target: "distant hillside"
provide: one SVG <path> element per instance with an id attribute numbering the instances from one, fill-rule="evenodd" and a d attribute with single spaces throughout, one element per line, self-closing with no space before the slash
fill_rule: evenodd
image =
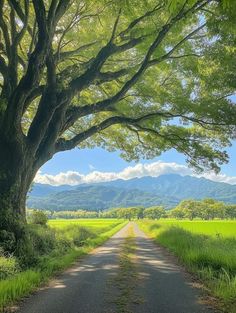
<path id="1" fill-rule="evenodd" d="M 151 206 L 157 204 L 166 204 L 157 195 L 144 191 L 137 189 L 127 189 L 123 188 L 113 187 L 98 185 L 89 185 L 87 186 L 80 186 L 73 190 L 69 190 L 56 193 L 51 193 L 46 196 L 42 197 L 36 196 L 30 196 L 28 200 L 28 206 L 30 207 L 47 209 L 54 210 L 74 210 L 78 209 L 95 210 L 102 210 L 113 207 L 126 207 L 143 205 L 144 206 Z"/>
<path id="2" fill-rule="evenodd" d="M 200 199 L 208 197 L 217 199 L 218 200 L 232 203 L 236 203 L 236 185 L 231 185 L 226 183 L 216 182 L 203 178 L 198 178 L 190 176 L 183 176 L 176 174 L 169 174 L 165 175 L 162 175 L 158 177 L 151 177 L 149 176 L 141 178 L 136 178 L 128 180 L 118 180 L 106 183 L 102 183 L 100 184 L 122 188 L 131 189 L 136 188 L 163 196 L 167 196 L 176 198 L 182 200 L 187 198 Z"/>
<path id="3" fill-rule="evenodd" d="M 36 183 L 33 187 L 31 193 L 30 191 L 30 196 L 43 197 L 53 193 L 56 193 L 61 191 L 72 190 L 76 188 L 75 186 L 66 185 L 54 186 L 48 184 L 44 184 Z"/>
<path id="4" fill-rule="evenodd" d="M 176 206 L 181 200 L 189 198 L 196 199 L 200 199 L 208 197 L 218 200 L 230 203 L 236 203 L 236 185 L 232 185 L 224 183 L 214 182 L 210 180 L 188 176 L 183 176 L 175 174 L 170 174 L 157 177 L 150 177 L 136 178 L 128 180 L 117 180 L 109 182 L 86 185 L 71 186 L 67 185 L 61 186 L 55 186 L 39 184 L 35 184 L 29 196 L 27 204 L 30 207 L 55 210 L 74 210 L 78 209 L 97 210 L 101 210 L 113 207 L 125 207 L 141 205 L 142 206 L 163 205 L 168 208 Z"/>

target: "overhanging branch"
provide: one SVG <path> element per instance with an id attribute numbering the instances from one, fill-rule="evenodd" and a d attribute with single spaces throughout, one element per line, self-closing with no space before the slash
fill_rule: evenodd
<path id="1" fill-rule="evenodd" d="M 166 24 L 158 34 L 156 38 L 148 50 L 145 57 L 138 70 L 124 85 L 117 94 L 111 97 L 91 105 L 87 105 L 81 108 L 73 109 L 73 116 L 69 116 L 69 110 L 67 113 L 68 118 L 67 118 L 65 123 L 70 126 L 75 122 L 77 118 L 81 117 L 87 114 L 91 114 L 96 112 L 103 111 L 113 105 L 120 101 L 127 92 L 138 80 L 149 67 L 156 65 L 171 57 L 174 58 L 172 55 L 183 43 L 189 39 L 195 34 L 205 27 L 205 24 L 203 24 L 187 35 L 174 46 L 169 52 L 162 56 L 158 58 L 151 60 L 151 57 L 153 53 L 163 40 L 169 31 L 178 20 L 186 16 L 188 13 L 197 8 L 196 4 L 190 9 L 185 12 L 182 11 L 173 18 L 172 18 L 168 24 Z M 200 4 L 200 9 L 206 1 L 198 1 L 198 4 Z M 67 122 L 70 120 L 70 123 Z"/>

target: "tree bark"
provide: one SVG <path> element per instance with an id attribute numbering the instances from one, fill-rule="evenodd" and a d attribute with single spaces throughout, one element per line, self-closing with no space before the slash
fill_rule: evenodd
<path id="1" fill-rule="evenodd" d="M 24 226 L 26 222 L 25 211 L 25 204 L 28 190 L 37 170 L 33 166 L 33 160 L 22 142 L 16 140 L 12 141 L 1 135 L 0 142 L 0 242 L 4 249 L 11 252 L 15 251 L 18 241 L 22 239 L 24 235 Z"/>

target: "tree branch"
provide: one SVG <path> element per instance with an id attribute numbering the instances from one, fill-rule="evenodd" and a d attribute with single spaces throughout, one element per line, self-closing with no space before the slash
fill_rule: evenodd
<path id="1" fill-rule="evenodd" d="M 111 37 L 109 42 L 112 43 L 115 37 L 115 35 L 118 25 L 120 17 L 121 11 L 121 9 L 119 9 L 118 15 L 115 21 L 112 31 Z"/>
<path id="2" fill-rule="evenodd" d="M 121 31 L 118 36 L 124 39 L 124 36 L 128 33 L 137 25 L 147 17 L 151 16 L 152 15 L 162 8 L 163 8 L 164 5 L 163 4 L 161 5 L 157 5 L 151 10 L 146 12 L 146 13 L 132 21 L 125 30 Z"/>
<path id="3" fill-rule="evenodd" d="M 57 23 L 66 11 L 70 3 L 70 0 L 60 0 L 56 9 L 55 16 L 55 24 L 57 24 Z"/>
<path id="4" fill-rule="evenodd" d="M 109 106 L 113 105 L 119 101 L 126 93 L 136 82 L 146 69 L 151 66 L 156 65 L 169 58 L 179 58 L 189 56 L 190 54 L 186 55 L 176 56 L 171 56 L 183 43 L 189 39 L 196 33 L 205 26 L 205 23 L 193 31 L 186 36 L 178 43 L 166 54 L 156 59 L 149 61 L 149 59 L 151 56 L 150 52 L 148 52 L 140 68 L 132 78 L 128 81 L 125 84 L 119 92 L 115 95 L 109 98 L 96 103 L 92 105 L 87 105 L 73 110 L 73 117 L 69 116 L 66 122 L 67 126 L 71 127 L 76 120 L 76 116 L 78 118 L 88 114 L 96 113 L 97 112 L 104 111 L 109 108 Z M 193 56 L 199 56 L 196 54 L 191 54 Z M 67 112 L 67 116 L 70 115 L 70 112 Z M 150 54 L 148 58 L 148 53 Z M 70 122 L 67 121 L 70 120 Z M 128 69 L 127 72 L 128 74 Z"/>
<path id="5" fill-rule="evenodd" d="M 4 78 L 5 79 L 7 75 L 7 71 L 8 69 L 4 58 L 0 55 L 0 71 Z"/>
<path id="6" fill-rule="evenodd" d="M 31 55 L 28 64 L 27 72 L 22 78 L 10 98 L 9 105 L 8 105 L 4 119 L 4 128 L 7 134 L 11 130 L 15 133 L 21 133 L 21 119 L 23 112 L 24 102 L 31 91 L 37 85 L 44 67 L 50 45 L 50 41 L 52 38 L 52 34 L 48 31 L 47 24 L 46 12 L 43 0 L 33 0 L 34 9 L 38 26 L 38 40 L 34 51 Z"/>
<path id="7" fill-rule="evenodd" d="M 28 138 L 31 142 L 31 148 L 36 150 L 40 144 L 44 136 L 47 131 L 47 128 L 55 111 L 57 107 L 56 84 L 56 68 L 52 51 L 51 49 L 46 61 L 47 71 L 47 84 L 45 88 L 44 86 L 44 91 L 39 103 L 37 112 L 30 126 L 28 133 Z"/>
<path id="8" fill-rule="evenodd" d="M 37 87 L 31 91 L 31 92 L 26 99 L 24 105 L 23 114 L 24 114 L 29 106 L 32 102 L 34 100 L 38 97 L 42 95 L 45 89 L 45 85 L 41 85 Z"/>
<path id="9" fill-rule="evenodd" d="M 97 41 L 95 41 L 90 43 L 89 43 L 79 47 L 78 48 L 74 50 L 68 51 L 58 53 L 57 52 L 54 56 L 56 62 L 59 62 L 71 57 L 78 54 L 79 53 L 84 50 L 85 50 L 90 47 L 97 43 Z"/>
<path id="10" fill-rule="evenodd" d="M 150 113 L 136 118 L 132 118 L 121 116 L 114 116 L 109 118 L 105 120 L 99 124 L 90 128 L 87 130 L 77 135 L 72 139 L 70 140 L 59 139 L 56 150 L 59 151 L 67 150 L 71 149 L 80 143 L 93 135 L 98 132 L 107 128 L 112 125 L 119 124 L 126 124 L 133 125 L 144 121 L 157 116 L 162 117 L 170 118 L 180 116 L 178 115 L 174 115 L 164 112 L 159 111 L 161 112 Z"/>
<path id="11" fill-rule="evenodd" d="M 7 55 L 10 55 L 11 51 L 10 49 L 11 45 L 10 37 L 9 34 L 7 25 L 4 19 L 3 9 L 4 7 L 4 0 L 0 0 L 0 27 L 2 30 L 3 35 L 5 44 L 5 48 L 6 48 Z"/>
<path id="12" fill-rule="evenodd" d="M 178 57 L 177 55 L 176 57 L 171 57 L 171 56 L 183 43 L 189 39 L 195 34 L 199 32 L 199 30 L 203 29 L 206 25 L 206 23 L 204 23 L 186 36 L 180 41 L 167 53 L 158 58 L 154 59 L 149 62 L 149 66 L 153 66 L 152 65 L 158 64 L 164 60 L 165 60 L 169 58 L 178 58 Z M 198 56 L 199 55 L 193 54 L 194 56 Z M 180 57 L 184 57 L 182 56 L 180 56 L 179 57 Z"/>
<path id="13" fill-rule="evenodd" d="M 25 19 L 25 15 L 19 3 L 15 0 L 9 0 L 9 1 L 16 12 L 18 16 L 24 24 Z M 27 24 L 27 28 L 29 35 L 30 33 L 31 37 L 33 32 L 30 26 L 28 25 Z"/>

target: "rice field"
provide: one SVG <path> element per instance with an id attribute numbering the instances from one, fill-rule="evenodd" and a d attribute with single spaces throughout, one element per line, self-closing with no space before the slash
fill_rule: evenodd
<path id="1" fill-rule="evenodd" d="M 182 263 L 186 266 L 188 270 L 196 274 L 199 278 L 209 289 L 213 295 L 219 299 L 222 306 L 223 311 L 229 313 L 236 313 L 236 221 L 189 221 L 167 220 L 151 221 L 145 220 L 138 222 L 140 228 L 156 241 L 167 248 L 177 256 Z"/>
<path id="2" fill-rule="evenodd" d="M 169 228 L 170 227 L 174 226 L 178 227 L 195 234 L 200 234 L 209 236 L 214 237 L 232 238 L 236 238 L 236 220 L 215 220 L 211 221 L 195 220 L 193 221 L 187 220 L 165 219 L 161 219 L 157 221 L 150 221 L 146 220 L 141 224 L 146 225 L 144 228 L 149 229 L 149 233 L 153 233 L 155 235 Z"/>
<path id="3" fill-rule="evenodd" d="M 66 228 L 69 226 L 74 226 L 85 227 L 92 231 L 100 233 L 103 232 L 107 231 L 113 227 L 117 226 L 118 225 L 122 222 L 124 222 L 124 220 L 112 219 L 56 219 L 54 220 L 49 220 L 48 224 L 51 228 L 59 230 L 60 229 Z"/>

